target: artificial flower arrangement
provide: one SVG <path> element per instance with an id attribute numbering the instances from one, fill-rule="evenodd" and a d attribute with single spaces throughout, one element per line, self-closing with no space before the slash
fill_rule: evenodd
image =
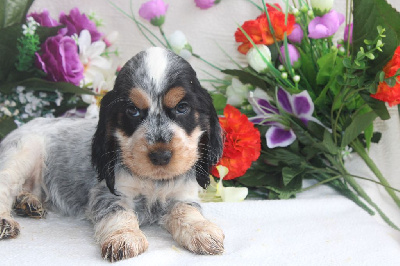
<path id="1" fill-rule="evenodd" d="M 116 74 L 116 66 L 113 66 L 111 55 L 116 55 L 117 51 L 110 48 L 116 37 L 116 32 L 106 36 L 97 29 L 101 22 L 92 15 L 88 16 L 80 12 L 78 8 L 73 9 L 67 14 L 61 11 L 58 21 L 52 18 L 47 10 L 26 14 L 33 1 L 27 0 L 14 4 L 5 5 L 5 10 L 0 13 L 0 36 L 0 54 L 1 59 L 0 68 L 0 140 L 8 133 L 19 125 L 37 117 L 51 117 L 64 115 L 67 110 L 89 107 L 89 115 L 96 115 L 97 103 L 101 95 L 112 88 Z"/>
<path id="2" fill-rule="evenodd" d="M 221 115 L 220 123 L 225 132 L 224 156 L 212 172 L 214 177 L 220 178 L 219 183 L 213 179 L 207 192 L 202 194 L 203 200 L 236 200 L 245 198 L 247 193 L 272 199 L 286 199 L 320 184 L 328 184 L 372 214 L 377 211 L 386 222 L 394 228 L 398 229 L 372 200 L 358 183 L 357 179 L 369 179 L 349 173 L 345 166 L 346 158 L 353 152 L 358 153 L 379 180 L 399 208 L 400 200 L 396 194 L 400 190 L 392 188 L 367 153 L 372 142 L 378 142 L 381 134 L 374 131 L 373 122 L 377 117 L 385 120 L 390 118 L 385 102 L 392 106 L 400 103 L 400 14 L 384 0 L 361 0 L 347 1 L 347 15 L 340 14 L 332 9 L 334 1 L 311 0 L 311 4 L 303 0 L 293 1 L 291 7 L 287 0 L 285 5 L 248 2 L 260 10 L 260 16 L 239 26 L 234 36 L 240 53 L 246 55 L 249 65 L 242 66 L 231 58 L 237 69 L 221 70 L 194 53 L 182 32 L 175 33 L 167 37 L 162 29 L 168 6 L 161 0 L 151 0 L 142 5 L 138 14 L 160 28 L 161 38 L 136 18 L 133 13 L 129 14 L 113 5 L 132 20 L 152 45 L 162 45 L 187 58 L 192 55 L 230 76 L 227 80 L 213 79 L 215 92 L 210 92 L 214 99 L 214 105 Z M 343 23 L 345 28 L 345 35 L 338 42 L 334 41 L 334 35 Z M 320 182 L 310 187 L 303 188 L 303 179 L 314 179 Z M 149 14 L 144 17 L 143 10 Z"/>

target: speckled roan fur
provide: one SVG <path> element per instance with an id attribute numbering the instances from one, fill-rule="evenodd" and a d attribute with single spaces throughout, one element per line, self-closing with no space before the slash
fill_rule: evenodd
<path id="1" fill-rule="evenodd" d="M 159 48 L 150 48 L 132 58 L 121 70 L 113 90 L 102 99 L 99 121 L 86 119 L 50 119 L 38 118 L 16 130 L 4 139 L 0 145 L 0 239 L 16 237 L 19 233 L 19 226 L 11 215 L 12 206 L 17 196 L 23 193 L 41 201 L 45 207 L 69 216 L 86 217 L 94 223 L 95 237 L 101 246 L 102 256 L 111 262 L 139 255 L 147 249 L 147 241 L 139 226 L 148 223 L 158 223 L 166 228 L 181 245 L 198 254 L 220 254 L 223 250 L 223 233 L 219 228 L 202 217 L 197 199 L 198 184 L 205 188 L 208 184 L 210 167 L 216 163 L 222 152 L 222 135 L 217 116 L 208 93 L 201 88 L 194 71 L 186 61 L 169 51 Z M 134 140 L 139 139 L 149 147 L 168 147 L 177 137 L 181 146 L 195 142 L 195 148 L 190 148 L 197 159 L 192 165 L 182 165 L 186 170 L 175 175 L 153 177 L 145 173 L 134 174 L 136 165 L 123 161 L 136 155 L 125 156 L 124 151 L 135 148 Z M 169 90 L 177 87 L 185 89 L 184 101 L 189 107 L 185 113 L 176 112 L 177 107 L 167 108 L 163 105 L 163 98 Z M 140 88 L 148 98 L 151 107 L 139 111 L 140 117 L 130 117 L 127 108 L 135 108 L 129 97 L 133 88 Z M 175 155 L 180 147 L 170 146 Z M 177 161 L 181 158 L 170 158 Z"/>

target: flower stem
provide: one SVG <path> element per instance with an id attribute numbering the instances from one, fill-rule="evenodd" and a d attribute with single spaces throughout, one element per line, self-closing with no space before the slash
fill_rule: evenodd
<path id="1" fill-rule="evenodd" d="M 159 28 L 160 32 L 164 39 L 168 48 L 168 49 L 172 50 L 172 48 L 166 36 L 165 35 L 165 34 L 161 26 L 159 26 Z"/>
<path id="2" fill-rule="evenodd" d="M 377 211 L 385 222 L 393 228 L 400 231 L 400 228 L 395 225 L 383 212 L 372 200 L 367 194 L 355 180 L 352 176 L 346 174 L 345 179 L 352 188 L 369 204 Z"/>
<path id="3" fill-rule="evenodd" d="M 357 139 L 351 143 L 352 148 L 357 152 L 371 170 L 379 180 L 380 182 L 385 188 L 388 193 L 392 198 L 398 207 L 400 208 L 400 200 L 399 198 L 394 191 L 390 186 L 390 185 L 386 179 L 380 171 L 374 162 L 369 156 L 362 144 L 362 143 Z"/>

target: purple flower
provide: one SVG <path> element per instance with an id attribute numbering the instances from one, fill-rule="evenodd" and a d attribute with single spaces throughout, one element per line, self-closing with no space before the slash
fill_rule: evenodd
<path id="1" fill-rule="evenodd" d="M 92 42 L 100 40 L 103 34 L 99 32 L 94 22 L 89 19 L 85 14 L 81 13 L 78 8 L 74 8 L 70 10 L 69 16 L 62 12 L 61 11 L 59 21 L 68 27 L 60 30 L 60 34 L 71 36 L 76 33 L 79 37 L 80 32 L 85 29 L 89 31 L 91 35 Z"/>
<path id="2" fill-rule="evenodd" d="M 211 7 L 220 2 L 220 0 L 194 0 L 196 4 L 196 6 L 202 9 L 207 9 Z"/>
<path id="3" fill-rule="evenodd" d="M 350 35 L 349 42 L 351 45 L 352 41 L 353 27 L 353 23 L 350 24 L 345 26 L 344 33 L 344 41 L 347 42 L 349 34 L 349 26 L 350 28 Z"/>
<path id="4" fill-rule="evenodd" d="M 312 39 L 317 39 L 326 38 L 331 36 L 336 33 L 336 32 L 341 24 L 343 23 L 345 18 L 343 14 L 338 13 L 334 10 L 331 10 L 330 12 L 326 14 L 321 17 L 316 17 L 309 23 L 308 28 L 309 33 L 308 37 Z"/>
<path id="5" fill-rule="evenodd" d="M 168 7 L 167 3 L 166 5 L 163 0 L 151 0 L 147 2 L 143 4 L 142 4 L 139 10 L 139 15 L 143 18 L 149 21 L 155 26 L 161 26 L 164 22 L 166 12 L 168 8 Z"/>
<path id="6" fill-rule="evenodd" d="M 288 40 L 294 43 L 301 43 L 302 40 L 304 35 L 303 32 L 303 31 L 300 25 L 296 23 L 294 26 L 292 33 L 286 38 L 290 39 Z"/>
<path id="7" fill-rule="evenodd" d="M 266 140 L 268 148 L 285 147 L 291 144 L 295 141 L 296 137 L 292 129 L 283 124 L 284 118 L 278 109 L 271 104 L 268 99 L 261 98 L 257 98 L 250 96 L 249 100 L 257 116 L 248 119 L 253 123 L 261 125 L 266 125 L 270 126 L 266 133 Z M 314 105 L 307 91 L 303 91 L 295 95 L 291 95 L 280 87 L 277 93 L 277 100 L 278 104 L 283 111 L 297 117 L 307 125 L 308 121 L 312 120 L 318 122 L 312 115 L 314 111 Z"/>
<path id="8" fill-rule="evenodd" d="M 55 27 L 59 25 L 60 25 L 55 19 L 51 18 L 49 13 L 47 9 L 42 9 L 44 10 L 40 13 L 36 13 L 36 12 L 31 13 L 26 17 L 32 17 L 36 22 L 40 24 L 40 26 L 47 27 Z"/>
<path id="9" fill-rule="evenodd" d="M 288 51 L 290 62 L 291 65 L 294 66 L 294 64 L 299 64 L 300 54 L 296 47 L 294 45 L 290 44 L 288 44 Z M 283 58 L 279 57 L 280 62 L 283 64 L 286 62 L 285 46 L 284 45 L 280 47 L 280 51 Z"/>
<path id="10" fill-rule="evenodd" d="M 84 68 L 79 58 L 78 48 L 74 40 L 68 36 L 57 35 L 57 36 L 50 37 L 41 45 L 41 54 L 36 53 L 36 66 L 44 71 L 47 75 L 47 80 L 58 82 L 67 82 L 78 86 L 83 77 Z"/>

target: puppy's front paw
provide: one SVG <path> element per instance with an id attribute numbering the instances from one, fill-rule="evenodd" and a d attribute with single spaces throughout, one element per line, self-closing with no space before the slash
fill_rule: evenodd
<path id="1" fill-rule="evenodd" d="M 12 218 L 2 219 L 0 217 L 0 240 L 3 239 L 15 238 L 19 235 L 20 231 L 20 227 L 18 223 L 14 220 Z"/>
<path id="2" fill-rule="evenodd" d="M 179 242 L 186 248 L 191 251 L 197 254 L 219 255 L 224 252 L 224 247 L 223 242 L 225 237 L 223 231 L 216 225 L 206 220 L 204 221 L 200 221 L 192 224 L 184 234 L 183 233 Z"/>
<path id="3" fill-rule="evenodd" d="M 27 192 L 24 192 L 19 195 L 18 196 L 14 205 L 14 209 L 17 215 L 21 216 L 34 218 L 39 219 L 44 218 L 46 214 L 46 212 L 42 204 L 38 198 L 32 194 Z"/>
<path id="4" fill-rule="evenodd" d="M 125 259 L 130 258 L 137 256 L 146 251 L 148 247 L 148 243 L 146 238 L 144 234 L 138 229 L 136 230 L 128 231 L 124 230 L 118 231 L 106 238 L 102 245 L 102 249 L 101 253 L 103 258 L 109 260 L 110 262 L 114 262 Z"/>

